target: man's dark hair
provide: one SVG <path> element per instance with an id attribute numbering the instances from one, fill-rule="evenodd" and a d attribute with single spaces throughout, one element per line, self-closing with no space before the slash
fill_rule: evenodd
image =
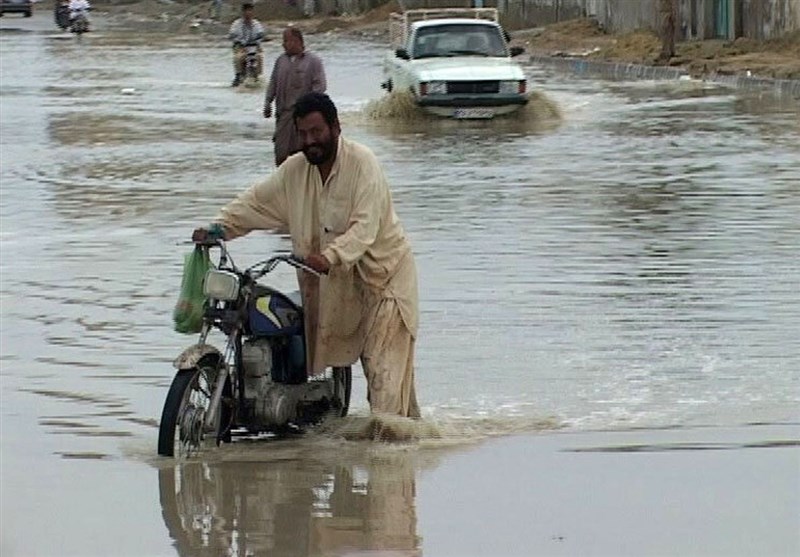
<path id="1" fill-rule="evenodd" d="M 245 10 L 254 8 L 254 4 L 253 2 L 249 2 L 245 1 L 247 2 L 243 2 L 241 6 L 242 11 L 246 11 Z"/>
<path id="2" fill-rule="evenodd" d="M 333 102 L 327 94 L 312 92 L 303 95 L 295 101 L 293 112 L 293 119 L 296 121 L 314 112 L 320 112 L 328 126 L 332 126 L 338 123 L 338 115 L 336 107 Z"/>
<path id="3" fill-rule="evenodd" d="M 304 44 L 304 40 L 302 31 L 298 28 L 293 26 L 287 26 L 286 31 L 297 39 L 302 43 Z"/>

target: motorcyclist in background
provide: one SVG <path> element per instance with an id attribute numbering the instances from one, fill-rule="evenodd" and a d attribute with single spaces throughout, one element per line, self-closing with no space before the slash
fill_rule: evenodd
<path id="1" fill-rule="evenodd" d="M 71 22 L 77 18 L 83 16 L 88 24 L 88 12 L 92 9 L 88 0 L 69 0 L 69 7 L 70 13 L 69 17 Z"/>
<path id="2" fill-rule="evenodd" d="M 233 41 L 233 60 L 235 73 L 235 77 L 232 83 L 233 88 L 238 86 L 244 78 L 246 51 L 246 47 L 252 45 L 258 46 L 258 53 L 259 73 L 262 66 L 262 58 L 260 44 L 264 37 L 264 29 L 260 22 L 254 18 L 254 4 L 246 0 L 242 5 L 242 17 L 234 21 L 231 26 L 229 32 L 229 39 Z"/>

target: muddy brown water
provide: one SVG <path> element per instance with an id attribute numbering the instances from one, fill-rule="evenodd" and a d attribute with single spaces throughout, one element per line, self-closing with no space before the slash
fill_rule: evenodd
<path id="1" fill-rule="evenodd" d="M 494 122 L 445 121 L 418 114 L 401 98 L 385 98 L 379 87 L 383 45 L 372 40 L 321 34 L 307 41 L 324 59 L 346 135 L 369 145 L 382 160 L 419 262 L 422 323 L 417 348 L 418 390 L 425 421 L 415 428 L 369 419 L 361 370 L 356 369 L 352 417 L 340 425 L 293 440 L 241 442 L 182 465 L 154 457 L 159 415 L 172 375 L 171 360 L 193 339 L 173 333 L 170 320 L 186 246 L 180 243 L 243 187 L 270 171 L 272 122 L 260 117 L 263 89 L 231 90 L 227 44 L 206 36 L 170 36 L 99 27 L 81 40 L 55 30 L 47 9 L 29 19 L 4 16 L 0 30 L 1 185 L 0 216 L 3 555 L 392 555 L 449 554 L 426 540 L 459 539 L 431 510 L 435 489 L 424 481 L 453 455 L 464 455 L 481 440 L 517 434 L 796 424 L 800 421 L 800 297 L 800 107 L 794 102 L 694 82 L 616 82 L 580 79 L 527 66 L 536 94 L 524 114 Z M 230 246 L 238 262 L 251 262 L 287 245 L 283 238 L 254 233 Z M 294 276 L 287 270 L 276 277 L 278 287 L 292 288 Z M 493 501 L 482 516 L 488 523 L 504 501 Z M 397 443 L 366 441 L 377 429 Z M 471 545 L 474 554 L 494 555 L 492 546 Z M 276 55 L 272 44 L 266 52 L 268 66 Z"/>

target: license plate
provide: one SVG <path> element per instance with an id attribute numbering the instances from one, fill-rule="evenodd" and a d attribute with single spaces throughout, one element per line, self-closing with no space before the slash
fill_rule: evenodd
<path id="1" fill-rule="evenodd" d="M 457 119 L 486 119 L 491 118 L 495 115 L 493 109 L 481 108 L 458 108 L 453 110 L 453 117 Z"/>

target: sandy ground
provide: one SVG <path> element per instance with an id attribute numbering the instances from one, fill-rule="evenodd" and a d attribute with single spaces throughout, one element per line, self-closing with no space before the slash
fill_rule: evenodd
<path id="1" fill-rule="evenodd" d="M 800 79 L 800 30 L 776 40 L 758 41 L 739 39 L 734 41 L 712 40 L 682 42 L 676 43 L 676 56 L 670 61 L 669 66 L 685 68 L 691 75 L 698 77 L 711 73 L 752 75 L 780 79 Z M 511 32 L 513 43 L 524 46 L 529 54 L 556 56 L 576 56 L 591 59 L 655 65 L 660 48 L 659 38 L 651 31 L 641 31 L 617 35 L 606 33 L 590 20 L 577 19 L 538 28 Z M 222 33 L 237 15 L 233 2 L 226 2 L 220 21 L 211 19 L 210 4 L 187 3 L 164 0 L 138 0 L 131 2 L 96 2 L 97 9 L 126 24 L 135 24 L 144 28 L 166 28 L 177 32 Z M 379 36 L 387 34 L 388 14 L 399 9 L 395 0 L 360 16 L 334 15 L 326 17 L 305 18 L 297 7 L 289 5 L 281 0 L 268 0 L 257 4 L 257 17 L 275 34 L 288 23 L 301 27 L 307 33 L 335 32 Z"/>

